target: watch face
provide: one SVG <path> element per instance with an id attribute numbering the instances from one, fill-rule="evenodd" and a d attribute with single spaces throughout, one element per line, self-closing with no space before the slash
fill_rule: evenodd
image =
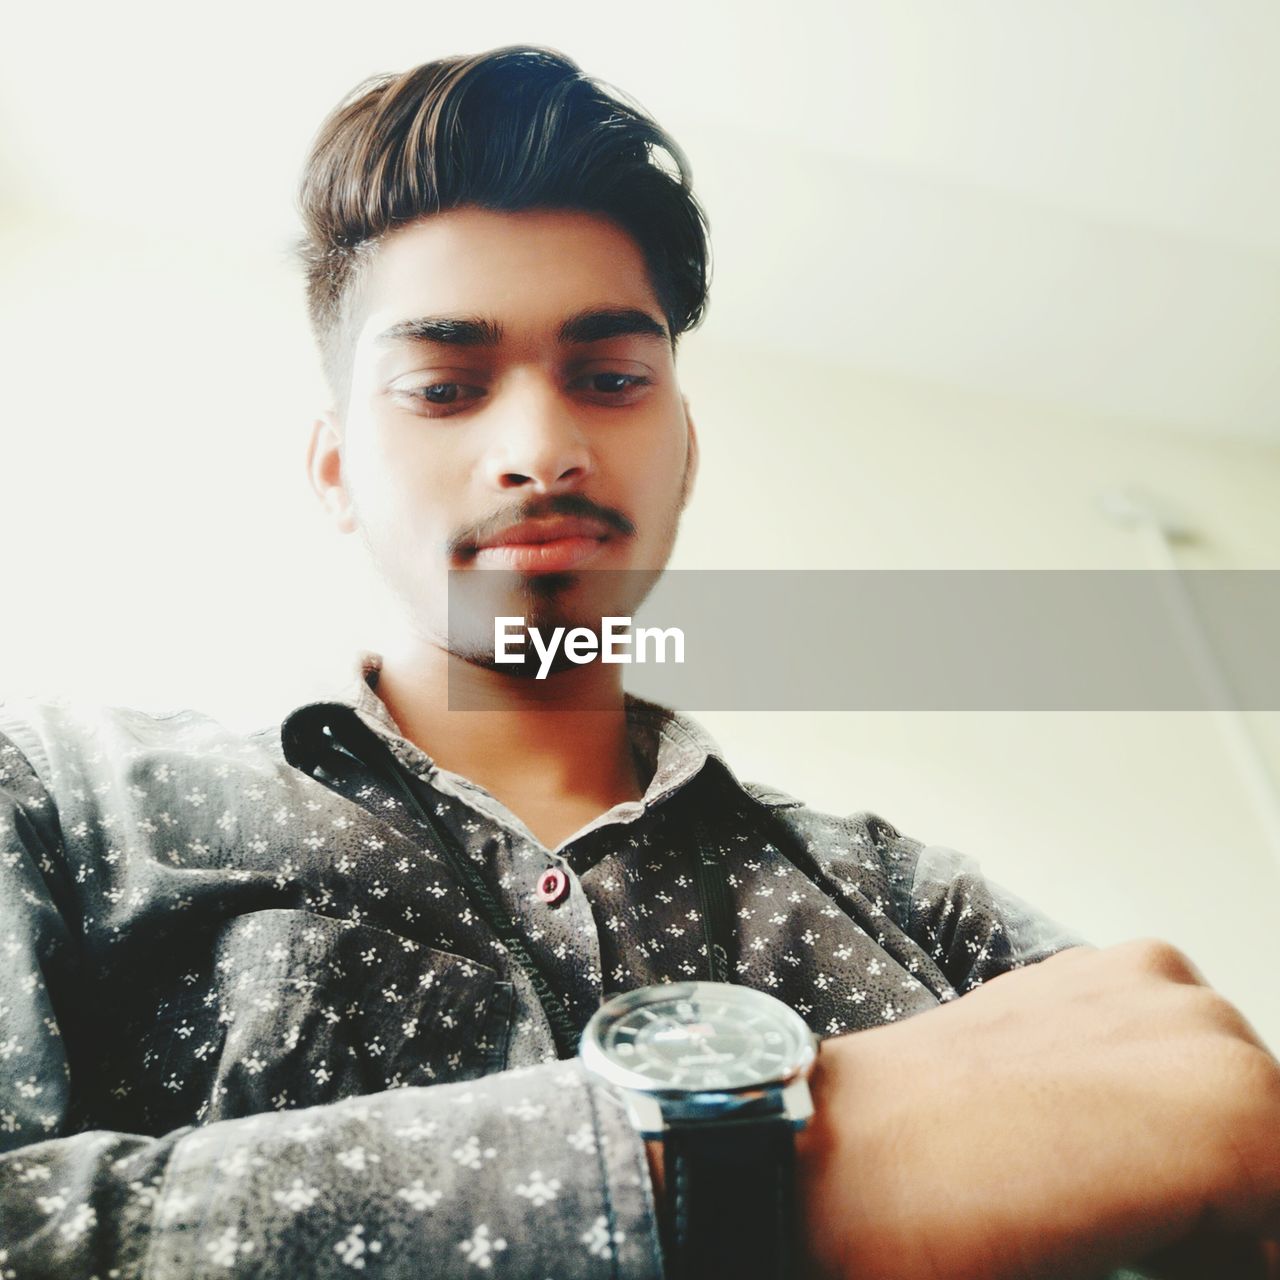
<path id="1" fill-rule="evenodd" d="M 801 1017 L 780 1001 L 754 989 L 728 984 L 698 982 L 647 987 L 612 999 L 600 1008 L 583 1035 L 583 1056 L 588 1065 L 618 1085 L 650 1091 L 723 1091 L 787 1080 L 811 1062 L 815 1051 L 812 1035 Z"/>

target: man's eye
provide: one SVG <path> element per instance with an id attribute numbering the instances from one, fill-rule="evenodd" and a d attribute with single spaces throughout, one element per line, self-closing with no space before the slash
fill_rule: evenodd
<path id="1" fill-rule="evenodd" d="M 409 391 L 409 395 L 434 405 L 447 405 L 457 403 L 463 391 L 478 391 L 478 388 L 468 388 L 455 382 L 440 382 L 421 387 L 416 387 Z"/>
<path id="2" fill-rule="evenodd" d="M 580 376 L 571 386 L 602 398 L 606 403 L 623 404 L 639 397 L 645 388 L 651 385 L 651 379 L 646 376 L 616 372 L 602 372 Z M 459 409 L 484 397 L 486 393 L 483 388 L 451 381 L 442 381 L 403 388 L 401 394 L 421 405 L 444 411 Z"/>
<path id="3" fill-rule="evenodd" d="M 582 381 L 589 383 L 589 390 L 612 397 L 617 397 L 650 385 L 650 379 L 644 376 L 610 372 L 587 375 Z"/>

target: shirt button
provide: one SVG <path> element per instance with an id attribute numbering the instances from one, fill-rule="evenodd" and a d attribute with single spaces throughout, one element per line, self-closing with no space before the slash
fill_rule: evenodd
<path id="1" fill-rule="evenodd" d="M 567 874 L 558 868 L 547 868 L 538 879 L 536 891 L 539 898 L 542 902 L 553 905 L 561 901 L 567 894 L 569 887 L 569 882 Z"/>

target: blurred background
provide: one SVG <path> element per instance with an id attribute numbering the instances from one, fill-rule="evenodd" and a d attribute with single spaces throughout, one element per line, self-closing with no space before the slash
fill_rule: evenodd
<path id="1" fill-rule="evenodd" d="M 673 568 L 1280 568 L 1280 9 L 1269 0 L 886 0 L 796 3 L 749 21 L 741 6 L 654 2 L 632 10 L 575 0 L 457 6 L 226 3 L 204 14 L 157 4 L 26 6 L 9 20 L 0 79 L 0 549 L 0 695 L 59 695 L 154 708 L 199 707 L 247 730 L 345 682 L 355 649 L 377 648 L 389 617 L 354 540 L 332 533 L 305 481 L 302 450 L 323 395 L 289 247 L 297 234 L 293 188 L 310 137 L 332 104 L 366 75 L 512 42 L 549 44 L 639 101 L 684 145 L 711 223 L 715 273 L 707 322 L 683 340 L 678 363 L 705 455 Z M 1280 713 L 935 713 L 703 714 L 742 778 L 770 782 L 829 812 L 875 811 L 915 837 L 975 855 L 989 875 L 1102 945 L 1142 934 L 1170 938 L 1279 1046 Z"/>

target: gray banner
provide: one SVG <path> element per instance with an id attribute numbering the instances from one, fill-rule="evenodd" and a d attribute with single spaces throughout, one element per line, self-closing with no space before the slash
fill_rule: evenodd
<path id="1" fill-rule="evenodd" d="M 524 626 L 509 625 L 510 650 L 529 654 L 524 663 L 492 665 L 551 691 L 573 667 L 562 646 L 569 627 L 584 626 L 599 639 L 604 617 L 633 617 L 635 628 L 680 629 L 684 662 L 674 662 L 674 638 L 669 632 L 664 663 L 650 643 L 646 661 L 617 666 L 626 689 L 661 703 L 693 710 L 1150 710 L 1280 709 L 1280 571 L 875 571 L 668 571 L 655 581 L 653 573 L 602 571 L 528 577 L 498 571 L 450 573 L 450 648 L 488 665 L 494 658 L 494 618 L 524 617 Z M 567 628 L 553 662 L 545 663 L 526 632 L 536 626 L 549 653 L 556 625 Z M 462 678 L 450 684 L 450 707 L 478 706 Z M 637 645 L 614 643 L 614 653 L 635 652 Z M 592 647 L 579 637 L 580 653 Z"/>

